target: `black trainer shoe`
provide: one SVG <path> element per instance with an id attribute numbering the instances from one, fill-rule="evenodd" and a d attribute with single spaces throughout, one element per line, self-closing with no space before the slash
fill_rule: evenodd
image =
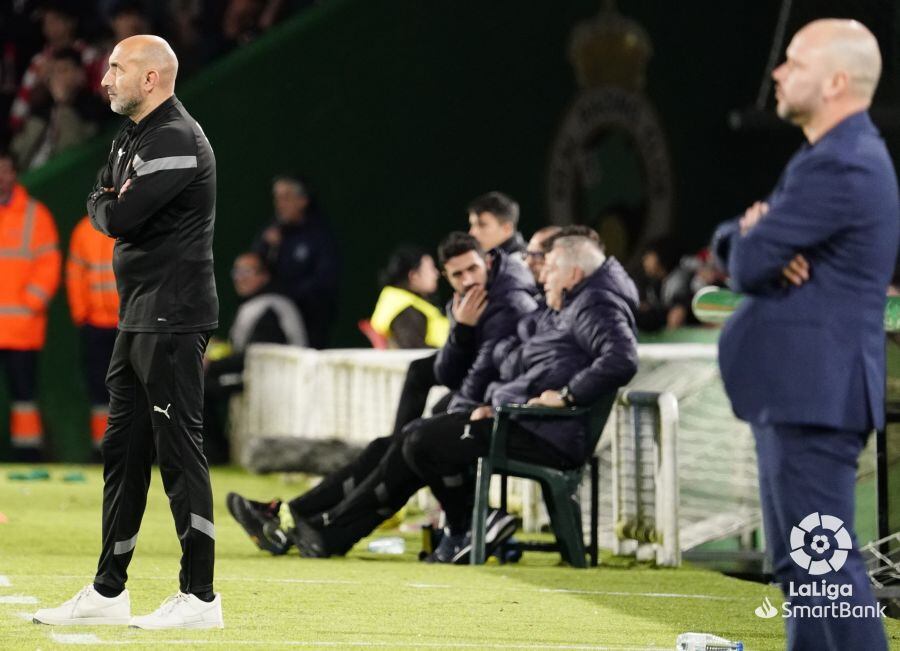
<path id="1" fill-rule="evenodd" d="M 512 537 L 518 526 L 517 519 L 513 516 L 500 509 L 490 510 L 486 520 L 485 537 L 485 557 L 491 556 L 505 543 Z"/>
<path id="2" fill-rule="evenodd" d="M 433 552 L 424 559 L 426 563 L 468 564 L 471 550 L 471 536 L 469 531 L 465 534 L 453 535 L 449 532 L 449 529 L 445 529 L 439 543 Z"/>
<path id="3" fill-rule="evenodd" d="M 302 557 L 307 558 L 328 558 L 331 554 L 328 549 L 323 536 L 320 532 L 303 519 L 295 517 L 295 528 L 287 532 L 293 543 L 298 549 Z"/>
<path id="4" fill-rule="evenodd" d="M 281 528 L 278 514 L 281 502 L 276 500 L 266 503 L 253 501 L 245 498 L 236 493 L 229 493 L 226 498 L 227 507 L 230 513 L 243 528 L 255 544 L 262 550 L 267 551 L 275 555 L 284 555 L 288 550 L 291 543 L 286 534 Z"/>

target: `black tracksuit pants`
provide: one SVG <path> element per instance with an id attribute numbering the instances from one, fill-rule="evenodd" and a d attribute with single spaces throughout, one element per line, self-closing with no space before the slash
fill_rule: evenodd
<path id="1" fill-rule="evenodd" d="M 403 505 L 420 488 L 429 486 L 444 509 L 452 533 L 462 533 L 469 528 L 474 494 L 474 470 L 477 459 L 489 451 L 493 419 L 470 422 L 468 413 L 449 413 L 417 421 L 392 438 L 380 439 L 387 447 L 371 472 L 352 488 L 340 502 L 307 521 L 319 530 L 330 554 L 343 554 Z M 513 458 L 564 468 L 575 468 L 579 464 L 530 431 L 513 422 L 508 437 L 508 454 Z"/>
<path id="2" fill-rule="evenodd" d="M 202 449 L 203 380 L 202 361 L 210 333 L 167 334 L 119 332 L 117 336 L 107 378 L 110 400 L 110 415 L 102 446 L 104 473 L 102 548 L 95 583 L 117 590 L 124 588 L 127 577 L 127 568 L 136 546 L 150 481 L 151 465 L 157 460 L 182 549 L 180 590 L 185 593 L 201 594 L 212 591 L 215 535 L 209 470 Z"/>
<path id="3" fill-rule="evenodd" d="M 400 440 L 405 427 L 422 416 L 430 389 L 437 384 L 433 369 L 436 354 L 411 362 L 407 371 L 397 409 L 394 431 L 391 435 L 372 440 L 359 456 L 352 462 L 326 476 L 319 484 L 290 502 L 292 513 L 309 520 L 315 525 L 317 516 L 334 507 L 351 494 L 377 467 L 394 442 Z M 433 413 L 445 412 L 452 394 L 448 394 L 434 406 Z M 393 511 L 381 519 L 391 516 Z"/>

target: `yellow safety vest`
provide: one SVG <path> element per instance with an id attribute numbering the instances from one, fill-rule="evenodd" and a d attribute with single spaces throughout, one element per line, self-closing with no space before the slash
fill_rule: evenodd
<path id="1" fill-rule="evenodd" d="M 391 337 L 390 328 L 391 324 L 396 317 L 407 308 L 412 307 L 426 316 L 426 330 L 425 341 L 428 346 L 439 348 L 444 344 L 449 334 L 449 321 L 438 308 L 413 292 L 392 286 L 385 286 L 381 292 L 370 320 L 371 325 L 374 330 L 385 337 Z"/>

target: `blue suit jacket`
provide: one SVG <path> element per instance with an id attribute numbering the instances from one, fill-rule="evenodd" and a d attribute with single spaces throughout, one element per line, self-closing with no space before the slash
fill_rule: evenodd
<path id="1" fill-rule="evenodd" d="M 736 416 L 754 424 L 799 424 L 863 431 L 884 425 L 885 339 L 883 324 L 886 290 L 895 265 L 900 233 L 900 207 L 896 175 L 885 145 L 865 111 L 846 118 L 813 145 L 805 145 L 790 160 L 769 200 L 769 212 L 744 236 L 739 235 L 736 219 L 721 225 L 713 241 L 718 255 L 727 261 L 734 288 L 748 296 L 725 325 L 719 341 L 719 365 Z M 811 279 L 800 287 L 788 286 L 780 272 L 796 253 L 802 253 L 810 263 Z"/>

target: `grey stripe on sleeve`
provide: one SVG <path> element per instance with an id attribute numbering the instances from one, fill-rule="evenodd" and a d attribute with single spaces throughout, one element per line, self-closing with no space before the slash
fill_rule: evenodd
<path id="1" fill-rule="evenodd" d="M 179 156 L 163 157 L 146 161 L 143 160 L 136 154 L 133 160 L 132 167 L 137 176 L 142 176 L 165 170 L 197 168 L 197 156 Z"/>

